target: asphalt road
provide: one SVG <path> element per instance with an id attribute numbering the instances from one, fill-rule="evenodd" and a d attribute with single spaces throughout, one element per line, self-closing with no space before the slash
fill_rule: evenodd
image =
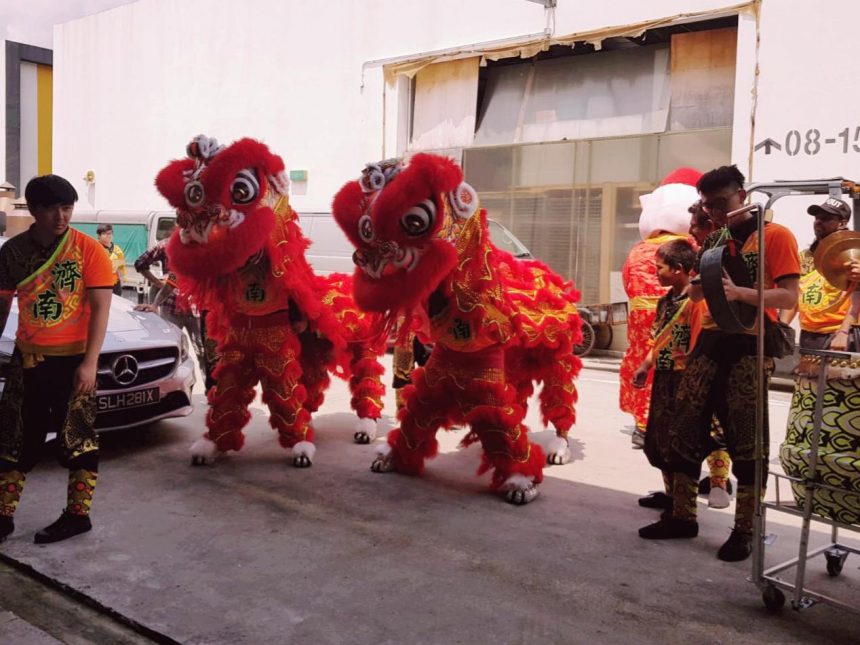
<path id="1" fill-rule="evenodd" d="M 714 555 L 730 531 L 733 509 L 711 510 L 700 503 L 700 537 L 685 541 L 653 542 L 640 540 L 635 529 L 656 519 L 656 512 L 638 507 L 636 497 L 660 487 L 660 478 L 623 432 L 631 420 L 617 410 L 617 374 L 588 369 L 581 374 L 577 425 L 573 432 L 574 462 L 548 468 L 541 496 L 527 507 L 511 507 L 487 490 L 488 476 L 477 477 L 478 448 L 457 449 L 462 431 L 445 434 L 440 453 L 422 478 L 369 472 L 374 446 L 353 445 L 346 387 L 337 382 L 316 421 L 318 451 L 312 469 L 295 469 L 275 439 L 258 399 L 244 449 L 208 467 L 190 467 L 187 448 L 202 431 L 204 409 L 200 393 L 194 415 L 145 429 L 105 434 L 92 533 L 56 545 L 34 546 L 32 534 L 55 517 L 65 501 L 65 472 L 47 460 L 29 479 L 16 522 L 18 531 L 0 548 L 1 552 L 166 637 L 187 643 L 627 643 L 860 643 L 860 618 L 821 604 L 802 612 L 766 613 L 758 590 L 748 580 L 750 563 L 722 563 Z M 840 578 L 827 578 L 821 557 L 810 565 L 811 582 L 840 597 L 860 598 L 860 556 L 850 556 Z M 768 551 L 768 564 L 796 556 L 799 523 L 789 516 L 772 514 L 766 529 L 777 537 Z M 778 391 L 771 394 L 772 455 L 782 436 L 790 395 Z M 533 407 L 527 419 L 537 441 L 549 441 Z M 814 533 L 814 542 L 828 541 L 823 527 Z M 64 627 L 73 635 L 76 628 L 71 619 Z M 0 613 L 0 640 L 7 641 Z"/>

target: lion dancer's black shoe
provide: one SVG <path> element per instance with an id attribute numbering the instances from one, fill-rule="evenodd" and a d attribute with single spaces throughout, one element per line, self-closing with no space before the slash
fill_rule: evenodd
<path id="1" fill-rule="evenodd" d="M 729 538 L 719 549 L 717 555 L 718 559 L 728 562 L 737 562 L 745 560 L 752 553 L 753 535 L 753 524 L 755 513 L 755 503 L 754 486 L 739 483 L 736 502 L 735 524 Z"/>
<path id="2" fill-rule="evenodd" d="M 697 510 L 696 502 L 697 484 L 695 479 L 683 473 L 672 473 L 672 496 L 673 504 L 671 513 L 665 512 L 659 521 L 639 529 L 639 536 L 646 539 L 674 539 L 693 538 L 698 535 Z"/>
<path id="3" fill-rule="evenodd" d="M 14 531 L 14 524 L 13 517 L 18 505 L 26 478 L 26 473 L 16 470 L 10 471 L 0 472 L 0 542 L 5 541 L 8 536 Z"/>
<path id="4" fill-rule="evenodd" d="M 34 538 L 35 544 L 45 544 L 61 541 L 91 530 L 92 524 L 89 515 L 93 493 L 98 476 L 96 471 L 81 469 L 70 471 L 69 476 L 68 499 L 67 506 L 57 520 L 37 533 Z"/>

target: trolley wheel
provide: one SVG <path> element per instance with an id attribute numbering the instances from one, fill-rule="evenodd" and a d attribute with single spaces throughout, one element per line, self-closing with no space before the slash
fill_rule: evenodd
<path id="1" fill-rule="evenodd" d="M 596 338 L 595 343 L 596 348 L 601 349 L 608 349 L 612 343 L 613 335 L 612 326 L 607 323 L 598 323 L 594 328 Z"/>
<path id="2" fill-rule="evenodd" d="M 845 560 L 848 552 L 836 549 L 832 550 L 829 550 L 824 553 L 826 560 L 826 567 L 828 575 L 835 578 L 841 574 Z"/>
<path id="3" fill-rule="evenodd" d="M 783 592 L 775 586 L 767 586 L 762 593 L 762 600 L 767 610 L 774 613 L 780 611 L 785 604 L 786 598 Z"/>
<path id="4" fill-rule="evenodd" d="M 596 338 L 595 330 L 594 329 L 589 322 L 583 319 L 582 321 L 582 338 L 581 342 L 574 346 L 573 350 L 575 355 L 581 357 L 588 355 L 595 346 Z"/>

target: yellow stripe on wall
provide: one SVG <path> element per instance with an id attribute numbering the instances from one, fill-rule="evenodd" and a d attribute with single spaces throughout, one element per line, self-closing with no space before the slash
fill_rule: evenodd
<path id="1" fill-rule="evenodd" d="M 52 67 L 44 65 L 37 65 L 37 142 L 38 150 L 37 159 L 38 175 L 51 174 L 52 164 Z"/>

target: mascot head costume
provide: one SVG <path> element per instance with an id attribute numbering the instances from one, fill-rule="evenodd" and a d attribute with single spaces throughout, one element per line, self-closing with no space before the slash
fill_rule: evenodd
<path id="1" fill-rule="evenodd" d="M 651 193 L 639 196 L 642 209 L 639 221 L 640 235 L 643 241 L 660 232 L 688 235 L 690 220 L 689 207 L 699 199 L 695 185 L 703 174 L 693 168 L 682 167 L 673 171 L 665 177 L 657 188 Z"/>

